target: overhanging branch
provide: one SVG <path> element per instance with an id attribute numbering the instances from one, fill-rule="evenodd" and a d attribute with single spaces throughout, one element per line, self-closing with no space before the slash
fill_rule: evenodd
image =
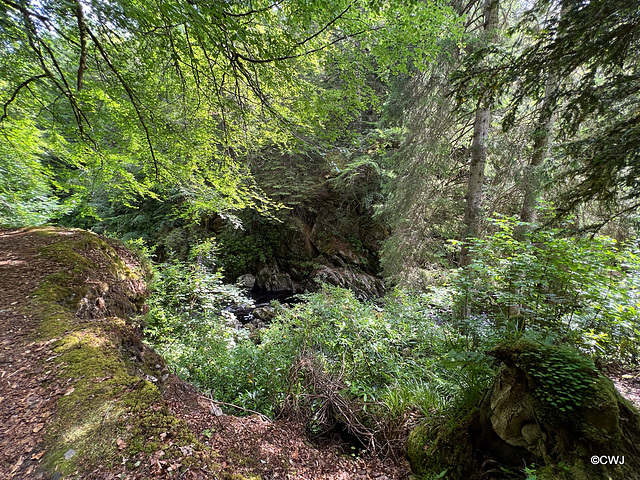
<path id="1" fill-rule="evenodd" d="M 32 82 L 48 76 L 47 74 L 42 74 L 34 76 L 29 78 L 17 86 L 9 100 L 4 104 L 3 109 L 3 114 L 0 118 L 1 123 L 8 115 L 8 108 L 11 103 L 16 99 L 21 89 L 26 87 Z"/>

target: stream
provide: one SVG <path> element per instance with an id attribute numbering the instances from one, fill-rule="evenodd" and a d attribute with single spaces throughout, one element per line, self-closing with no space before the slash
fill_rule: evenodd
<path id="1" fill-rule="evenodd" d="M 247 293 L 253 302 L 253 306 L 241 304 L 232 304 L 228 306 L 223 310 L 232 314 L 240 325 L 235 326 L 243 326 L 248 324 L 252 324 L 259 327 L 263 327 L 275 317 L 275 309 L 270 303 L 275 300 L 284 305 L 290 305 L 300 302 L 294 298 L 295 293 L 289 290 L 269 291 L 254 288 Z"/>

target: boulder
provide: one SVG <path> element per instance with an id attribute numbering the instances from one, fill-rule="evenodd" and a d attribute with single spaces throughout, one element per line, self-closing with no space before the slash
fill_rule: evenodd
<path id="1" fill-rule="evenodd" d="M 269 305 L 265 306 L 256 307 L 253 311 L 253 315 L 255 318 L 264 322 L 268 322 L 272 320 L 276 315 L 276 311 L 274 307 Z"/>
<path id="2" fill-rule="evenodd" d="M 536 344 L 523 340 L 503 344 L 491 351 L 491 355 L 504 363 L 493 383 L 477 406 L 456 422 L 437 422 L 432 420 L 414 430 L 410 436 L 407 447 L 412 466 L 418 474 L 437 475 L 447 468 L 448 478 L 489 479 L 494 468 L 502 468 L 518 471 L 525 465 L 534 465 L 538 480 L 579 480 L 640 479 L 640 458 L 636 446 L 640 441 L 640 413 L 618 393 L 611 381 L 596 369 L 590 359 L 569 348 Z M 624 463 L 592 462 L 593 456 L 606 455 L 624 457 Z"/>
<path id="3" fill-rule="evenodd" d="M 306 288 L 313 290 L 323 283 L 331 285 L 351 289 L 356 295 L 360 300 L 378 298 L 384 295 L 384 285 L 381 279 L 373 275 L 347 268 L 339 268 L 322 265 L 313 272 L 311 279 L 312 284 Z"/>
<path id="4" fill-rule="evenodd" d="M 260 289 L 268 291 L 295 291 L 300 289 L 295 284 L 288 273 L 281 273 L 277 265 L 273 265 L 267 264 L 262 267 L 258 273 L 256 279 L 256 284 Z"/>
<path id="5" fill-rule="evenodd" d="M 243 288 L 250 290 L 255 286 L 256 282 L 256 277 L 253 275 L 249 273 L 242 275 L 236 280 L 236 284 L 239 285 Z"/>

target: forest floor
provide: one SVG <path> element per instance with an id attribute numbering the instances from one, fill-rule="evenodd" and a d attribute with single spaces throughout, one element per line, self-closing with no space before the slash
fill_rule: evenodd
<path id="1" fill-rule="evenodd" d="M 193 445 L 179 446 L 183 458 L 165 456 L 166 447 L 177 441 L 170 439 L 173 433 L 157 434 L 157 450 L 146 448 L 132 459 L 125 458 L 127 444 L 117 436 L 106 440 L 112 444 L 113 458 L 103 458 L 73 467 L 76 471 L 68 472 L 47 460 L 55 437 L 51 432 L 61 427 L 60 401 L 71 394 L 84 376 L 69 378 L 61 374 L 60 351 L 56 347 L 62 337 L 44 338 L 38 328 L 42 320 L 40 310 L 33 301 L 37 287 L 50 276 L 69 268 L 40 253 L 47 246 L 59 241 L 65 235 L 73 237 L 75 232 L 58 230 L 54 235 L 24 229 L 0 230 L 0 478 L 35 479 L 94 478 L 98 479 L 183 478 L 243 480 L 292 479 L 356 479 L 389 480 L 410 478 L 407 461 L 386 462 L 355 452 L 337 441 L 317 445 L 308 441 L 303 425 L 285 420 L 271 421 L 256 415 L 245 417 L 215 414 L 212 402 L 199 394 L 194 388 L 172 375 L 160 387 L 163 405 L 153 403 L 152 410 L 165 409 L 186 424 L 196 440 Z M 104 412 L 100 433 L 104 436 L 109 434 L 104 421 L 117 407 Z M 65 447 L 64 458 L 75 455 L 73 449 Z M 124 416 L 119 422 L 132 423 Z M 98 280 L 86 277 L 87 284 Z M 62 456 L 58 455 L 58 462 L 63 464 Z M 99 384 L 100 377 L 91 380 Z M 200 462 L 205 454 L 208 461 Z M 197 456 L 193 450 L 201 450 Z"/>
<path id="2" fill-rule="evenodd" d="M 73 393 L 75 379 L 60 374 L 61 365 L 56 359 L 61 353 L 55 348 L 61 338 L 44 338 L 37 333 L 41 315 L 33 303 L 34 291 L 46 278 L 68 267 L 40 254 L 42 248 L 59 241 L 62 235 L 74 236 L 73 232 L 58 231 L 55 235 L 42 235 L 35 231 L 15 229 L 0 231 L 0 478 L 35 479 L 91 478 L 100 479 L 178 478 L 234 480 L 253 479 L 397 480 L 411 478 L 407 461 L 392 462 L 370 457 L 353 450 L 338 439 L 320 445 L 309 442 L 302 424 L 284 420 L 272 421 L 257 415 L 242 417 L 216 414 L 216 405 L 189 385 L 172 375 L 159 387 L 163 398 L 149 408 L 156 410 L 165 409 L 187 426 L 196 441 L 193 445 L 178 445 L 181 457 L 165 456 L 166 446 L 172 445 L 171 434 L 160 433 L 155 440 L 158 448 L 146 448 L 131 460 L 126 458 L 126 442 L 116 435 L 109 439 L 113 458 L 102 458 L 92 464 L 80 464 L 75 471 L 60 473 L 55 463 L 46 465 L 52 429 L 60 427 L 59 402 Z M 608 371 L 620 392 L 640 408 L 640 371 L 631 372 L 618 369 Z M 100 434 L 113 404 L 104 414 Z M 131 423 L 124 415 L 118 422 Z M 199 456 L 194 456 L 193 449 L 200 450 Z M 71 448 L 63 456 L 73 455 Z M 110 430 L 106 427 L 103 436 Z"/>

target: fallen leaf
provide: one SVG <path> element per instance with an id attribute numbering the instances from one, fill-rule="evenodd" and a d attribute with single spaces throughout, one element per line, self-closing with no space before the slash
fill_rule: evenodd
<path id="1" fill-rule="evenodd" d="M 13 467 L 11 471 L 11 475 L 12 474 L 19 469 L 22 464 L 24 460 L 24 456 L 21 456 L 14 466 Z"/>
<path id="2" fill-rule="evenodd" d="M 118 447 L 119 450 L 123 450 L 127 446 L 126 442 L 119 438 L 116 441 L 116 443 Z"/>
<path id="3" fill-rule="evenodd" d="M 45 451 L 45 450 L 42 451 L 36 454 L 32 455 L 31 459 L 34 460 L 40 460 L 40 458 L 44 455 Z"/>

